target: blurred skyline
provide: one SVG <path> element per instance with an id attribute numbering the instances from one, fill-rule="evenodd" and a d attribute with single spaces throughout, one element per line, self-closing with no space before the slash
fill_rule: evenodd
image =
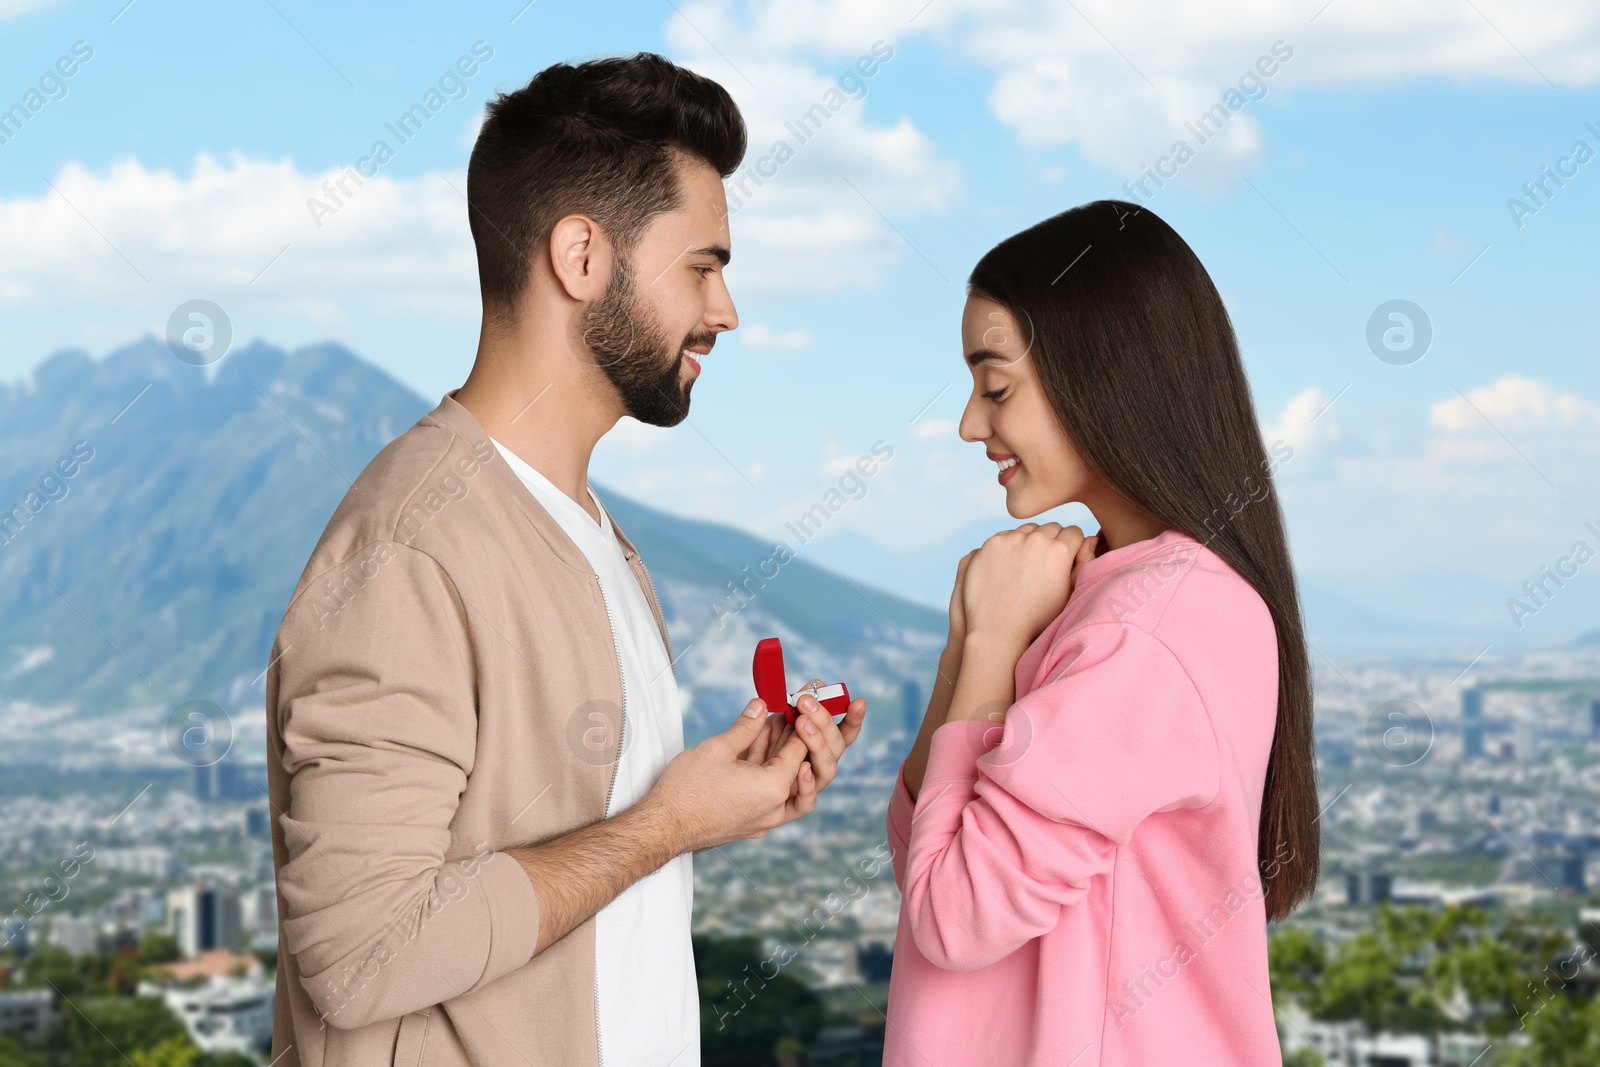
<path id="1" fill-rule="evenodd" d="M 1505 602 L 1600 526 L 1600 374 L 1592 331 L 1600 111 L 1600 11 L 1569 2 L 1386 5 L 1368 0 L 1237 6 L 1019 2 L 564 4 L 550 0 L 447 10 L 327 9 L 283 0 L 226 11 L 195 3 L 0 3 L 0 110 L 21 103 L 28 115 L 0 128 L 0 379 L 16 381 L 57 349 L 81 346 L 97 358 L 163 328 L 174 307 L 199 297 L 226 309 L 238 351 L 257 338 L 286 348 L 334 339 L 433 400 L 465 377 L 477 339 L 476 273 L 465 213 L 465 166 L 484 101 L 556 61 L 655 49 L 723 82 L 745 110 L 752 141 L 732 220 L 734 259 L 727 275 L 743 321 L 708 358 L 689 423 L 668 432 L 625 424 L 597 452 L 594 479 L 658 508 L 775 537 L 878 440 L 895 456 L 807 552 L 847 573 L 878 573 L 893 555 L 920 561 L 886 585 L 937 603 L 935 573 L 1008 519 L 991 464 L 954 432 L 968 386 L 957 334 L 966 271 L 996 241 L 1070 205 L 1107 197 L 1145 202 L 1194 245 L 1233 314 L 1266 437 L 1295 449 L 1278 476 L 1297 562 L 1306 578 L 1401 618 L 1473 619 L 1488 640 L 1560 641 L 1594 626 L 1600 586 L 1585 565 L 1551 609 L 1517 629 Z M 1367 342 L 1369 318 L 1393 299 L 1420 306 L 1433 335 L 1423 358 L 1399 365 L 1379 359 Z M 382 139 L 394 152 L 342 203 L 325 188 Z M 438 109 L 403 143 L 388 127 L 433 89 Z M 1164 185 L 1135 183 L 1182 139 L 1194 150 Z M 802 140 L 787 124 L 830 99 L 840 104 Z M 1220 102 L 1227 121 L 1203 139 L 1193 124 Z M 781 138 L 793 153 L 766 165 Z"/>

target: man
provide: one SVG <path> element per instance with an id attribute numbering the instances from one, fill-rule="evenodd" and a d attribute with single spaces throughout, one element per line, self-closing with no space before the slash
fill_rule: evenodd
<path id="1" fill-rule="evenodd" d="M 658 57 L 647 55 L 548 68 L 522 89 L 493 101 L 469 162 L 468 201 L 485 311 L 478 352 L 466 384 L 373 459 L 334 514 L 307 566 L 280 628 L 267 678 L 269 777 L 281 920 L 273 1062 L 279 1067 L 361 1067 L 369 1064 L 698 1065 L 699 1015 L 690 939 L 692 852 L 765 832 L 810 811 L 860 729 L 866 705 L 855 700 L 841 725 L 808 696 L 796 731 L 753 700 L 727 732 L 684 751 L 670 644 L 656 594 L 639 556 L 586 484 L 592 447 L 625 414 L 659 426 L 683 420 L 702 358 L 738 320 L 722 276 L 730 250 L 722 182 L 740 163 L 747 139 L 741 115 L 722 87 Z"/>

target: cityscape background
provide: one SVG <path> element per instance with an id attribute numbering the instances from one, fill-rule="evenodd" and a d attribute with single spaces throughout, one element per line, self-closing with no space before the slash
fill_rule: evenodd
<path id="1" fill-rule="evenodd" d="M 1196 248 L 1233 315 L 1266 440 L 1293 451 L 1278 473 L 1313 649 L 1325 857 L 1317 898 L 1272 932 L 1273 998 L 1287 1063 L 1349 1066 L 1600 1063 L 1600 840 L 1600 477 L 1600 369 L 1593 329 L 1600 105 L 1600 10 L 1571 2 L 1317 0 L 1270 5 L 946 0 L 481 5 L 401 14 L 373 7 L 0 0 L 0 684 L 0 1064 L 264 1064 L 276 955 L 261 686 L 272 636 L 304 559 L 352 476 L 466 374 L 479 321 L 463 172 L 485 101 L 560 59 L 655 49 L 722 81 L 751 122 L 751 155 L 728 183 L 735 254 L 727 276 L 743 322 L 708 358 L 689 423 L 667 432 L 624 421 L 596 453 L 596 486 L 655 574 L 677 647 L 688 743 L 721 729 L 749 695 L 749 655 L 758 637 L 781 635 L 794 674 L 843 678 L 870 701 L 868 726 L 813 818 L 696 858 L 696 935 L 707 1064 L 876 1064 L 899 899 L 889 870 L 846 884 L 883 850 L 888 791 L 925 704 L 957 558 L 1009 520 L 989 462 L 954 433 L 966 390 L 957 334 L 965 273 L 995 241 L 1067 206 L 1114 196 L 1158 212 Z M 197 300 L 222 339 L 204 361 L 166 341 Z M 732 984 L 782 942 L 797 958 L 751 996 Z M 383 140 L 392 154 L 348 197 L 333 184 Z M 893 453 L 868 479 L 847 472 L 874 448 Z M 794 554 L 773 578 L 759 576 L 777 541 Z"/>

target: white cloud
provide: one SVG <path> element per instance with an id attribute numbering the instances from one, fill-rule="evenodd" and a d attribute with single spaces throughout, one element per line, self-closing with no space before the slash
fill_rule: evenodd
<path id="1" fill-rule="evenodd" d="M 767 350 L 788 351 L 795 351 L 803 349 L 810 345 L 813 339 L 812 332 L 803 328 L 796 328 L 784 331 L 778 331 L 761 322 L 741 325 L 735 337 L 748 347 Z"/>
<path id="2" fill-rule="evenodd" d="M 1526 84 L 1594 85 L 1600 78 L 1600 7 L 1550 0 L 1462 4 L 1454 0 L 1342 0 L 1318 12 L 1316 4 L 1288 10 L 1262 1 L 1221 8 L 1188 0 L 1154 0 L 1136 5 L 1110 0 L 940 0 L 926 7 L 921 0 L 761 0 L 736 21 L 722 4 L 707 3 L 685 9 L 698 27 L 731 56 L 793 54 L 808 50 L 839 58 L 877 38 L 898 42 L 925 33 L 996 72 L 989 107 L 1023 144 L 1076 145 L 1093 161 L 1133 179 L 1182 137 L 1198 149 L 1181 178 L 1211 192 L 1230 187 L 1260 164 L 1266 142 L 1252 101 L 1233 113 L 1218 136 L 1201 145 L 1184 127 L 1239 86 L 1241 76 L 1280 40 L 1293 55 L 1263 80 L 1268 100 L 1294 86 L 1368 85 L 1412 79 L 1480 77 Z"/>
<path id="3" fill-rule="evenodd" d="M 958 425 L 955 420 L 939 417 L 933 417 L 920 420 L 912 432 L 912 437 L 917 440 L 930 441 L 953 441 L 957 438 Z"/>
<path id="4" fill-rule="evenodd" d="M 866 20 L 839 11 L 832 30 L 837 53 L 820 59 L 799 57 L 790 42 L 805 43 L 807 36 L 785 37 L 790 13 L 770 9 L 757 14 L 777 21 L 750 27 L 735 19 L 726 0 L 704 0 L 670 16 L 664 31 L 678 60 L 721 83 L 738 102 L 749 129 L 749 151 L 742 167 L 727 182 L 736 258 L 729 274 L 744 290 L 810 294 L 879 283 L 889 266 L 914 254 L 886 220 L 937 214 L 948 208 L 961 182 L 958 164 L 940 156 L 934 143 L 906 117 L 875 124 L 865 118 L 875 85 L 897 75 L 892 42 Z M 864 61 L 873 74 L 864 77 L 856 64 Z"/>
<path id="5" fill-rule="evenodd" d="M 11 18 L 53 6 L 60 0 L 0 0 L 0 19 Z"/>
<path id="6" fill-rule="evenodd" d="M 69 161 L 53 179 L 55 190 L 0 201 L 0 307 L 69 293 L 74 301 L 121 303 L 178 302 L 195 296 L 275 305 L 326 323 L 339 323 L 343 298 L 365 297 L 470 319 L 478 314 L 476 260 L 465 216 L 464 175 L 437 173 L 395 181 L 381 174 L 358 187 L 348 180 L 334 213 L 315 222 L 306 202 L 313 197 L 332 203 L 328 190 L 341 172 L 302 174 L 291 160 L 266 161 L 233 154 L 225 164 L 202 152 L 188 176 L 146 167 L 136 158 L 117 160 L 102 174 Z"/>
<path id="7" fill-rule="evenodd" d="M 1261 427 L 1263 440 L 1269 447 L 1279 441 L 1286 443 L 1298 454 L 1316 443 L 1338 440 L 1341 435 L 1339 424 L 1331 405 L 1333 398 L 1316 386 L 1309 386 L 1293 396 L 1283 407 L 1276 418 L 1264 421 Z"/>
<path id="8" fill-rule="evenodd" d="M 634 457 L 659 456 L 670 448 L 674 439 L 671 430 L 643 423 L 630 416 L 624 416 L 603 439 L 603 449 Z"/>
<path id="9" fill-rule="evenodd" d="M 1600 405 L 1590 403 L 1572 393 L 1559 393 L 1548 385 L 1535 379 L 1511 375 L 1461 395 L 1435 402 L 1429 408 L 1429 425 L 1448 434 L 1510 432 L 1514 431 L 1547 433 L 1600 428 Z"/>

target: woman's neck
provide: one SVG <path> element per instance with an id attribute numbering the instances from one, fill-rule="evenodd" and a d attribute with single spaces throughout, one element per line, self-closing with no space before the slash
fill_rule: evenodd
<path id="1" fill-rule="evenodd" d="M 1117 498 L 1085 503 L 1100 524 L 1099 535 L 1106 546 L 1106 550 L 1112 550 L 1157 536 L 1169 528 L 1164 522 L 1142 510 Z"/>

